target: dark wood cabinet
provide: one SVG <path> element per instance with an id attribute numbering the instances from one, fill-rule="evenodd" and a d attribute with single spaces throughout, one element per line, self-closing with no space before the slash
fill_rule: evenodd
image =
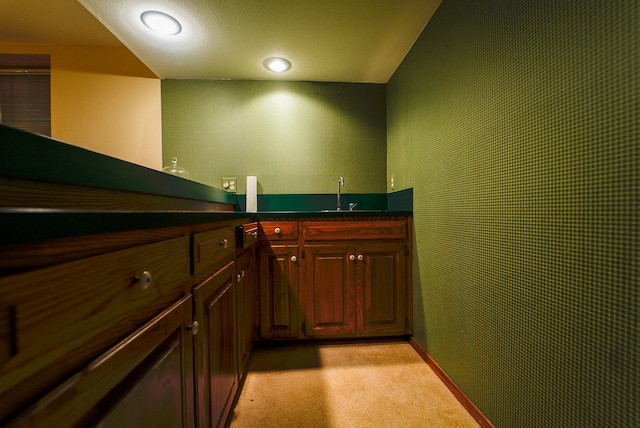
<path id="1" fill-rule="evenodd" d="M 406 255 L 407 249 L 404 243 L 392 242 L 374 242 L 362 244 L 356 247 L 356 262 L 357 266 L 356 285 L 356 329 L 359 335 L 369 336 L 392 335 L 404 334 L 409 327 L 409 323 L 406 307 L 408 300 L 406 296 Z"/>
<path id="2" fill-rule="evenodd" d="M 305 309 L 305 335 L 309 337 L 336 337 L 393 335 L 404 334 L 407 322 L 405 307 L 405 245 L 401 242 L 365 242 L 354 245 L 337 242 L 305 245 L 304 277 L 302 297 Z"/>
<path id="3" fill-rule="evenodd" d="M 237 305 L 238 333 L 238 375 L 240 380 L 244 374 L 256 335 L 257 322 L 258 316 L 257 300 L 259 276 L 255 248 L 249 248 L 240 254 L 236 259 L 237 283 Z"/>
<path id="4" fill-rule="evenodd" d="M 346 220 L 334 218 L 311 221 L 289 219 L 247 223 L 232 221 L 109 235 L 102 238 L 109 251 L 99 248 L 91 236 L 59 243 L 60 260 L 54 264 L 41 254 L 47 243 L 36 243 L 24 250 L 34 267 L 7 272 L 0 279 L 0 426 L 130 426 L 209 427 L 226 425 L 255 340 L 362 337 L 411 333 L 410 242 L 407 219 L 375 220 Z M 77 252 L 78 245 L 89 253 Z"/>
<path id="5" fill-rule="evenodd" d="M 304 334 L 309 337 L 328 337 L 353 336 L 356 331 L 356 278 L 355 245 L 336 243 L 328 244 L 305 245 L 304 272 L 303 286 L 301 292 L 301 300 L 304 304 L 305 322 L 305 329 Z"/>
<path id="6" fill-rule="evenodd" d="M 260 262 L 260 331 L 262 339 L 274 339 L 295 338 L 299 337 L 301 330 L 299 290 L 299 254 L 298 245 L 261 245 L 259 258 Z"/>
<path id="7" fill-rule="evenodd" d="M 78 427 L 98 425 L 104 427 L 143 426 L 194 427 L 193 409 L 194 405 L 193 347 L 192 336 L 192 299 L 189 295 L 183 298 L 92 362 L 83 370 L 73 376 L 36 403 L 7 425 L 8 427 L 35 426 L 57 426 Z"/>
<path id="8" fill-rule="evenodd" d="M 232 199 L 200 185 L 111 160 L 70 153 L 106 169 L 113 167 L 130 178 L 141 179 L 142 186 L 101 186 L 108 182 L 79 176 L 80 182 L 46 182 L 31 174 L 2 176 L 1 199 L 10 233 L 0 246 L 0 427 L 121 427 L 208 427 L 225 425 L 258 332 L 261 339 L 296 339 L 405 334 L 411 332 L 411 219 L 403 216 L 333 213 L 303 218 L 298 214 L 239 214 Z M 22 143 L 41 144 L 24 135 L 5 135 Z"/>
<path id="9" fill-rule="evenodd" d="M 196 411 L 198 427 L 212 427 L 223 426 L 230 409 L 238 385 L 237 368 L 236 279 L 235 262 L 232 261 L 202 283 L 193 288 L 195 319 L 199 324 L 199 331 L 195 336 Z"/>
<path id="10" fill-rule="evenodd" d="M 332 219 L 294 222 L 282 220 L 261 222 L 260 235 L 260 334 L 263 339 L 331 338 L 405 335 L 411 333 L 411 283 L 408 274 L 411 266 L 409 228 L 410 223 L 405 217 L 386 219 Z"/>
<path id="11" fill-rule="evenodd" d="M 124 339 L 188 293 L 191 282 L 189 274 L 189 237 L 179 237 L 52 265 L 0 278 L 0 378 L 0 425 L 15 416 L 29 405 L 63 383 L 104 352 Z M 69 251 L 74 252 L 82 244 L 76 242 Z"/>

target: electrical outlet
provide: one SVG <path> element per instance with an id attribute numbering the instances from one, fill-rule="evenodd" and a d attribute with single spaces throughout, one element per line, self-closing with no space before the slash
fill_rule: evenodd
<path id="1" fill-rule="evenodd" d="M 236 178 L 232 177 L 223 177 L 222 180 L 222 188 L 226 191 L 232 193 L 236 193 L 237 191 L 237 182 Z"/>

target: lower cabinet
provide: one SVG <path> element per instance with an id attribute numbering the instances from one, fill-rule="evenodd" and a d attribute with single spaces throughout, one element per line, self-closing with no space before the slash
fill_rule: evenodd
<path id="1" fill-rule="evenodd" d="M 356 264 L 357 268 L 356 285 L 356 330 L 359 335 L 366 336 L 399 335 L 405 334 L 409 326 L 407 306 L 406 265 L 406 248 L 404 243 L 390 242 L 373 242 L 356 246 Z"/>
<path id="2" fill-rule="evenodd" d="M 301 312 L 299 296 L 299 255 L 298 245 L 281 244 L 283 245 L 261 245 L 260 250 L 260 331 L 262 339 L 288 339 L 300 337 L 301 332 Z"/>
<path id="3" fill-rule="evenodd" d="M 154 426 L 171 427 L 194 427 L 193 409 L 194 405 L 193 350 L 192 333 L 192 299 L 189 295 L 183 298 L 98 358 L 82 371 L 65 382 L 7 425 L 9 427 L 27 426 L 76 427 L 92 426 L 111 427 L 150 427 Z"/>
<path id="4" fill-rule="evenodd" d="M 305 304 L 305 335 L 309 337 L 332 337 L 400 335 L 405 333 L 406 325 L 405 244 L 396 242 L 368 242 L 354 245 L 337 242 L 305 245 L 303 300 Z"/>
<path id="5" fill-rule="evenodd" d="M 214 427 L 223 426 L 228 415 L 238 386 L 236 327 L 236 276 L 235 262 L 232 261 L 206 280 L 193 288 L 195 319 L 199 325 L 199 330 L 195 337 L 195 349 L 196 403 L 197 427 Z"/>
<path id="6" fill-rule="evenodd" d="M 0 278 L 0 345 L 10 352 L 0 353 L 0 425 L 11 427 L 39 426 L 164 427 L 218 427 L 226 424 L 255 339 L 288 339 L 387 336 L 410 333 L 410 261 L 406 221 L 303 221 L 279 220 L 244 228 L 239 233 L 230 225 L 174 238 Z M 255 246 L 261 232 L 258 258 Z"/>
<path id="7" fill-rule="evenodd" d="M 238 330 L 237 334 L 238 338 L 238 377 L 241 379 L 245 371 L 256 335 L 257 319 L 258 308 L 256 304 L 259 278 L 258 273 L 258 267 L 255 255 L 255 248 L 249 248 L 240 254 L 236 259 L 237 285 L 237 310 Z"/>
<path id="8" fill-rule="evenodd" d="M 262 339 L 335 338 L 385 336 L 411 334 L 411 282 L 408 276 L 411 271 L 409 220 L 405 218 L 339 220 L 335 219 L 294 221 L 278 220 L 261 222 L 260 271 L 260 333 Z"/>
<path id="9" fill-rule="evenodd" d="M 328 337 L 353 336 L 356 332 L 356 279 L 355 246 L 346 244 L 329 244 L 305 245 L 305 249 L 303 286 L 301 292 L 301 299 L 305 307 L 305 336 L 312 337 Z"/>
<path id="10" fill-rule="evenodd" d="M 18 415 L 31 404 L 74 376 L 104 352 L 123 340 L 184 296 L 191 287 L 189 267 L 189 238 L 185 236 L 81 258 L 73 255 L 91 239 L 101 242 L 94 237 L 74 242 L 69 249 L 56 247 L 49 250 L 71 258 L 68 261 L 0 277 L 0 426 Z M 21 251 L 26 260 L 47 252 L 35 245 L 31 252 Z M 12 255 L 12 249 L 0 248 L 0 259 Z"/>

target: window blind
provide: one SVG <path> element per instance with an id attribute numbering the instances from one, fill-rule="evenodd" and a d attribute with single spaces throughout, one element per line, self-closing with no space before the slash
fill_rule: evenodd
<path id="1" fill-rule="evenodd" d="M 46 73 L 21 73 L 19 74 L 0 74 L 0 122 L 4 124 L 42 135 L 51 136 L 50 87 L 50 75 Z"/>

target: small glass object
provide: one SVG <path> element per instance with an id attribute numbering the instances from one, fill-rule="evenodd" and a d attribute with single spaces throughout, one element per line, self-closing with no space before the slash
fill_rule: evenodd
<path id="1" fill-rule="evenodd" d="M 189 174 L 184 168 L 180 167 L 177 163 L 177 157 L 173 157 L 172 161 L 172 165 L 167 166 L 162 169 L 162 171 L 167 173 L 181 177 L 187 179 L 189 178 Z"/>

